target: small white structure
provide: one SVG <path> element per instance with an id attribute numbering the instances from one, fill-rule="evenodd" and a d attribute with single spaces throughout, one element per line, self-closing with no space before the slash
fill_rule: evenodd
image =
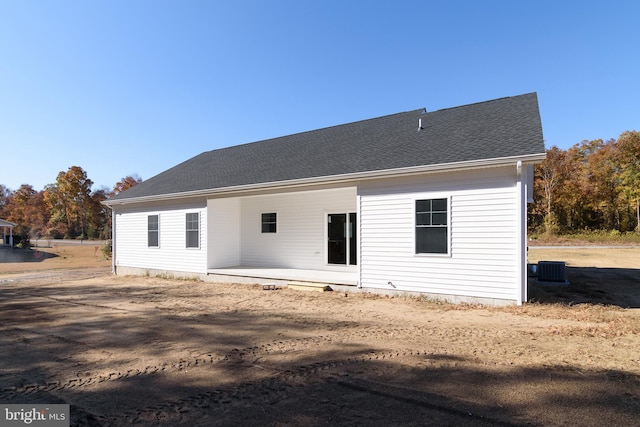
<path id="1" fill-rule="evenodd" d="M 453 301 L 474 301 L 493 304 L 521 303 L 527 300 L 526 247 L 526 206 L 532 194 L 533 164 L 544 159 L 545 153 L 536 93 L 532 93 L 427 113 L 423 109 L 207 152 L 186 161 L 104 202 L 113 209 L 113 266 L 115 274 L 157 274 L 200 277 L 205 280 L 278 283 L 293 280 L 346 286 L 380 292 L 415 292 Z"/>
<path id="2" fill-rule="evenodd" d="M 13 228 L 17 226 L 17 224 L 4 220 L 0 219 L 0 227 L 2 230 L 3 235 L 2 242 L 0 242 L 0 246 L 7 245 L 11 248 L 13 247 Z M 8 234 L 6 233 L 8 229 Z"/>

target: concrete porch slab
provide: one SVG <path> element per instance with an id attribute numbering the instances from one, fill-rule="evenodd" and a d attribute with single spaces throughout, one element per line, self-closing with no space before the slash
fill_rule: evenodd
<path id="1" fill-rule="evenodd" d="M 342 272 L 338 271 L 312 270 L 300 269 L 276 268 L 266 268 L 256 267 L 238 266 L 235 267 L 208 269 L 206 274 L 210 275 L 233 276 L 237 277 L 306 282 L 323 283 L 337 285 L 357 286 L 358 283 L 357 272 L 347 271 Z"/>

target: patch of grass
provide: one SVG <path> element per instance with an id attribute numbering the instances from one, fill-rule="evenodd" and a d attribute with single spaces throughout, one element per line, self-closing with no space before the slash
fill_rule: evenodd
<path id="1" fill-rule="evenodd" d="M 616 230 L 610 231 L 601 230 L 599 231 L 578 231 L 571 233 L 562 234 L 555 236 L 549 236 L 545 234 L 530 234 L 530 245 L 557 245 L 561 246 L 576 245 L 628 246 L 640 245 L 640 233 L 634 232 L 630 232 L 622 233 Z"/>
<path id="2" fill-rule="evenodd" d="M 636 335 L 640 334 L 640 327 L 637 321 L 627 318 L 620 317 L 607 322 L 589 325 L 567 326 L 554 326 L 549 329 L 550 334 L 554 335 L 565 336 L 596 337 L 605 338 L 613 338 L 628 335 Z"/>
<path id="3" fill-rule="evenodd" d="M 511 314 L 529 316 L 539 318 L 574 321 L 579 323 L 570 325 L 560 323 L 549 327 L 548 332 L 552 335 L 611 338 L 623 336 L 640 334 L 640 323 L 636 317 L 627 315 L 628 311 L 615 305 L 593 304 L 581 304 L 572 306 L 561 303 L 548 304 L 536 303 L 527 303 L 520 307 L 515 306 L 505 307 L 490 307 L 492 311 L 498 310 L 505 311 Z"/>

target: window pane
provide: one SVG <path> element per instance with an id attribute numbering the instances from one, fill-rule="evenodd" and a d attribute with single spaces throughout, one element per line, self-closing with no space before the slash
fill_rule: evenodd
<path id="1" fill-rule="evenodd" d="M 262 216 L 262 222 L 267 223 L 271 223 L 276 222 L 276 213 L 263 213 Z"/>
<path id="2" fill-rule="evenodd" d="M 276 233 L 276 224 L 274 223 L 263 223 L 262 226 L 262 233 Z"/>
<path id="3" fill-rule="evenodd" d="M 187 231 L 186 238 L 187 236 L 187 240 L 186 247 L 189 248 L 198 248 L 199 246 L 199 233 L 196 231 Z"/>
<path id="4" fill-rule="evenodd" d="M 158 232 L 156 231 L 149 231 L 148 234 L 148 246 L 151 247 L 157 247 L 158 245 Z"/>
<path id="5" fill-rule="evenodd" d="M 187 213 L 186 216 L 186 226 L 187 230 L 198 230 L 199 226 L 198 215 L 198 213 Z"/>
<path id="6" fill-rule="evenodd" d="M 349 265 L 357 265 L 357 218 L 356 213 L 349 213 L 349 231 L 350 229 L 349 238 Z"/>
<path id="7" fill-rule="evenodd" d="M 158 215 L 150 215 L 152 216 L 148 216 L 148 229 L 149 231 L 154 230 L 158 230 Z"/>
<path id="8" fill-rule="evenodd" d="M 435 211 L 446 212 L 447 210 L 447 199 L 433 199 L 432 202 L 432 210 Z"/>
<path id="9" fill-rule="evenodd" d="M 441 213 L 433 213 L 432 216 L 432 225 L 446 225 L 447 223 L 447 214 L 448 213 L 445 212 Z"/>
<path id="10" fill-rule="evenodd" d="M 447 253 L 447 227 L 420 227 L 416 229 L 416 253 Z"/>
<path id="11" fill-rule="evenodd" d="M 416 203 L 416 212 L 426 212 L 431 211 L 431 200 L 417 200 Z"/>
<path id="12" fill-rule="evenodd" d="M 431 214 L 429 213 L 417 213 L 416 216 L 416 225 L 431 225 Z"/>

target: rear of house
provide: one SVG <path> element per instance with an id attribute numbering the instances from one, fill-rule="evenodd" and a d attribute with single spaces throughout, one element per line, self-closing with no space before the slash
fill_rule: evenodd
<path id="1" fill-rule="evenodd" d="M 532 193 L 533 164 L 542 160 L 545 154 L 536 94 L 528 94 L 427 113 L 423 109 L 202 153 L 106 201 L 113 210 L 114 271 L 118 274 L 157 274 L 194 277 L 216 281 L 286 283 L 295 280 L 384 292 L 416 292 L 454 301 L 475 301 L 494 304 L 526 302 L 526 204 Z"/>

